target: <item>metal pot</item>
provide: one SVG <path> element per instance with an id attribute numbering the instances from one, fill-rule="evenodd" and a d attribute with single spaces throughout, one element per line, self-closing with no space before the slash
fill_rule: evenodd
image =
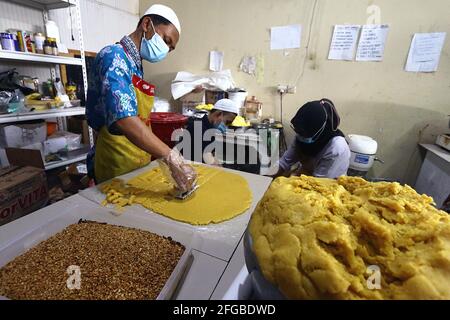
<path id="1" fill-rule="evenodd" d="M 253 289 L 253 294 L 252 298 L 258 300 L 286 300 L 285 296 L 281 292 L 277 287 L 264 278 L 255 255 L 252 248 L 253 248 L 252 238 L 248 229 L 248 227 L 244 236 L 244 252 L 246 265 L 250 276 Z"/>

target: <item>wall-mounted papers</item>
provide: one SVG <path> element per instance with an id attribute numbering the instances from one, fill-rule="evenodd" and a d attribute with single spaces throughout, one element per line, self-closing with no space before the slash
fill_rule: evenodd
<path id="1" fill-rule="evenodd" d="M 361 26 L 357 25 L 335 25 L 334 31 L 329 53 L 328 60 L 342 60 L 351 61 L 354 59 L 356 46 Z"/>
<path id="2" fill-rule="evenodd" d="M 223 52 L 215 51 L 211 51 L 210 54 L 210 71 L 219 72 L 217 71 L 222 71 L 223 67 L 224 58 L 224 54 Z"/>
<path id="3" fill-rule="evenodd" d="M 271 50 L 280 50 L 289 49 L 300 48 L 301 44 L 302 25 L 288 25 L 290 26 L 272 27 L 271 30 Z"/>
<path id="4" fill-rule="evenodd" d="M 406 71 L 411 72 L 437 72 L 442 50 L 446 39 L 446 32 L 440 33 L 418 33 L 414 35 L 412 42 L 406 66 Z"/>
<path id="5" fill-rule="evenodd" d="M 388 33 L 389 29 L 389 25 L 365 25 L 362 29 L 356 59 L 358 61 L 382 61 L 384 56 L 384 51 Z"/>

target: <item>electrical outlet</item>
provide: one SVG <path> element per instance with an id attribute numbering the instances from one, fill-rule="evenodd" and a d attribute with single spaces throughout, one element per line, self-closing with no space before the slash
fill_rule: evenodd
<path id="1" fill-rule="evenodd" d="M 287 86 L 287 90 L 286 93 L 291 94 L 296 94 L 297 90 L 297 87 L 295 86 Z"/>
<path id="2" fill-rule="evenodd" d="M 295 94 L 297 89 L 296 86 L 284 85 L 278 85 L 277 87 L 277 91 L 282 94 Z"/>
<path id="3" fill-rule="evenodd" d="M 282 94 L 283 94 L 287 93 L 288 89 L 289 86 L 282 85 L 278 85 L 277 87 L 277 91 Z"/>

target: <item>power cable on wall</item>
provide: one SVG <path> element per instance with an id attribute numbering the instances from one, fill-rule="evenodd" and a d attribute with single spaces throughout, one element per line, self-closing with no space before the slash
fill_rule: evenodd
<path id="1" fill-rule="evenodd" d="M 300 80 L 303 76 L 305 71 L 307 60 L 308 62 L 309 56 L 309 52 L 312 36 L 313 27 L 317 11 L 318 3 L 319 0 L 315 0 L 314 3 L 311 15 L 309 26 L 308 41 L 307 39 L 305 58 L 303 63 L 302 70 L 297 78 L 294 83 L 295 86 L 297 86 Z M 283 125 L 283 97 L 284 93 L 280 91 L 280 120 Z"/>
<path id="2" fill-rule="evenodd" d="M 305 71 L 307 60 L 308 62 L 309 56 L 309 51 L 311 42 L 313 25 L 315 20 L 315 17 L 317 12 L 318 2 L 320 0 L 315 0 L 311 16 L 309 27 L 309 31 L 307 43 L 306 48 L 305 58 L 303 63 L 302 70 L 295 82 L 294 81 L 295 85 L 298 85 L 298 83 L 303 76 Z"/>
<path id="3" fill-rule="evenodd" d="M 280 120 L 283 125 L 283 94 L 284 93 L 280 92 Z"/>
<path id="4" fill-rule="evenodd" d="M 72 8 L 70 5 L 69 10 L 70 21 L 71 29 L 71 39 L 73 43 L 75 41 L 74 34 L 73 29 L 74 31 L 73 26 L 72 12 Z"/>

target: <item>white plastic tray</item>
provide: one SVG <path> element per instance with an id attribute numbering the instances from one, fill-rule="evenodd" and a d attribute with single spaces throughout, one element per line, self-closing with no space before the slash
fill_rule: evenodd
<path id="1" fill-rule="evenodd" d="M 101 208 L 96 209 L 96 212 L 89 211 L 82 205 L 68 204 L 63 211 L 55 219 L 45 222 L 39 226 L 35 226 L 22 234 L 18 234 L 6 244 L 2 244 L 0 248 L 0 268 L 35 246 L 65 229 L 67 226 L 78 223 L 80 219 L 105 223 L 113 225 L 134 228 L 154 233 L 166 237 L 171 237 L 171 235 L 160 232 L 158 226 L 152 226 L 136 216 L 129 216 L 125 219 L 121 217 L 115 217 L 106 210 Z M 191 248 L 192 235 L 187 234 L 182 237 L 184 241 L 179 238 L 173 240 L 181 243 L 185 247 L 185 251 L 176 267 L 160 293 L 157 300 L 171 299 L 179 286 L 184 274 L 188 271 L 193 259 Z M 0 300 L 8 299 L 0 296 Z"/>
<path id="2" fill-rule="evenodd" d="M 218 224 L 213 224 L 205 226 L 195 226 L 185 223 L 176 221 L 153 212 L 139 205 L 134 205 L 127 208 L 125 215 L 133 215 L 141 217 L 152 224 L 162 223 L 171 227 L 173 237 L 179 232 L 191 232 L 197 236 L 195 240 L 192 244 L 192 248 L 228 262 L 243 235 L 252 214 L 256 206 L 272 182 L 272 178 L 226 169 L 222 169 L 242 176 L 247 180 L 253 197 L 251 206 L 247 211 L 231 220 Z M 105 199 L 105 195 L 101 193 L 97 186 L 80 192 L 79 195 L 93 202 L 98 205 Z M 157 166 L 157 162 L 153 162 L 148 166 L 120 177 L 119 178 L 126 181 Z"/>

